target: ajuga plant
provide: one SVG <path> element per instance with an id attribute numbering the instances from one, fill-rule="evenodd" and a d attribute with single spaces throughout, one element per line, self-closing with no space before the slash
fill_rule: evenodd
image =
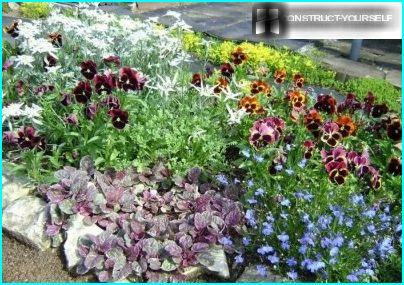
<path id="1" fill-rule="evenodd" d="M 191 169 L 185 178 L 172 177 L 170 171 L 160 163 L 140 173 L 133 169 L 117 172 L 111 170 L 101 173 L 95 170 L 91 159 L 84 157 L 81 161 L 79 170 L 68 166 L 56 173 L 57 183 L 50 186 L 40 186 L 40 191 L 48 202 L 51 210 L 46 233 L 52 237 L 55 246 L 63 241 L 69 218 L 73 215 L 83 215 L 85 223 L 97 225 L 105 231 L 97 236 L 89 235 L 79 239 L 78 254 L 83 258 L 77 268 L 77 273 L 84 274 L 93 270 L 101 281 L 120 280 L 129 276 L 148 279 L 160 273 L 170 272 L 175 280 L 180 280 L 185 269 L 191 266 L 206 265 L 213 261 L 209 252 L 212 247 L 221 246 L 228 254 L 236 254 L 239 250 L 238 245 L 245 231 L 243 207 L 226 194 L 236 195 L 235 186 L 218 184 L 197 168 Z"/>

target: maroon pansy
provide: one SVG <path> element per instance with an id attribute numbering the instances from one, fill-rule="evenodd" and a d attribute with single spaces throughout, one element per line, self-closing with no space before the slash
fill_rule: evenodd
<path id="1" fill-rule="evenodd" d="M 61 47 L 63 42 L 62 39 L 62 35 L 58 32 L 54 32 L 48 35 L 48 39 L 52 44 L 53 46 L 57 47 Z"/>
<path id="2" fill-rule="evenodd" d="M 396 120 L 387 126 L 387 134 L 390 139 L 396 142 L 401 141 L 402 135 L 402 126 L 400 121 L 398 120 Z"/>
<path id="3" fill-rule="evenodd" d="M 47 71 L 49 67 L 55 67 L 57 64 L 57 59 L 53 56 L 49 54 L 44 58 L 43 63 L 44 69 Z"/>
<path id="4" fill-rule="evenodd" d="M 374 189 L 379 189 L 381 186 L 381 176 L 379 172 L 380 171 L 374 168 L 375 167 L 370 166 L 369 169 L 371 175 L 370 180 L 371 187 Z"/>
<path id="5" fill-rule="evenodd" d="M 276 143 L 279 139 L 285 126 L 285 124 L 283 120 L 279 118 L 275 117 L 270 117 L 261 119 L 254 122 L 253 126 L 250 130 L 250 135 L 249 140 L 250 144 L 257 148 L 263 147 L 269 144 Z"/>
<path id="6" fill-rule="evenodd" d="M 108 110 L 113 109 L 120 109 L 120 101 L 118 97 L 112 95 L 108 95 L 102 102 L 102 105 L 108 109 Z"/>
<path id="7" fill-rule="evenodd" d="M 402 163 L 400 158 L 394 157 L 392 158 L 391 158 L 387 166 L 387 171 L 392 174 L 396 176 L 401 175 L 402 173 Z"/>
<path id="8" fill-rule="evenodd" d="M 368 114 L 372 111 L 372 108 L 375 102 L 375 97 L 372 92 L 368 92 L 366 97 L 364 99 L 364 103 L 362 107 L 363 111 Z"/>
<path id="9" fill-rule="evenodd" d="M 3 27 L 3 31 L 10 35 L 10 36 L 14 38 L 18 37 L 19 33 L 19 27 L 18 29 L 19 21 L 12 21 L 14 22 L 11 25 Z"/>
<path id="10" fill-rule="evenodd" d="M 129 67 L 122 67 L 119 71 L 118 83 L 118 87 L 124 90 L 124 91 L 133 90 L 133 91 L 142 90 L 146 81 L 146 80 L 140 73 Z"/>
<path id="11" fill-rule="evenodd" d="M 128 122 L 128 119 L 129 115 L 127 111 L 124 111 L 120 109 L 111 109 L 108 113 L 112 118 L 112 124 L 118 129 L 123 129 Z"/>
<path id="12" fill-rule="evenodd" d="M 37 147 L 41 149 L 43 149 L 45 145 L 45 143 L 44 138 L 41 137 L 37 135 L 35 129 L 32 127 L 21 127 L 17 133 L 17 139 L 18 143 L 21 148 L 27 148 L 32 149 Z"/>
<path id="13" fill-rule="evenodd" d="M 310 159 L 312 157 L 313 151 L 315 147 L 315 143 L 311 140 L 306 140 L 303 145 L 305 149 L 304 156 L 305 159 Z"/>
<path id="14" fill-rule="evenodd" d="M 330 95 L 319 95 L 317 99 L 317 101 L 314 106 L 314 108 L 320 111 L 325 112 L 329 114 L 331 114 L 335 113 L 336 109 L 336 102 L 335 98 Z"/>
<path id="15" fill-rule="evenodd" d="M 191 82 L 191 84 L 197 87 L 201 87 L 202 82 L 202 78 L 201 74 L 197 73 L 193 74 Z"/>
<path id="16" fill-rule="evenodd" d="M 87 103 L 90 99 L 92 91 L 92 89 L 90 83 L 87 81 L 80 81 L 76 87 L 74 88 L 73 93 L 75 95 L 76 101 L 83 104 Z"/>
<path id="17" fill-rule="evenodd" d="M 388 108 L 386 104 L 377 104 L 373 106 L 371 113 L 372 117 L 376 118 L 380 118 L 380 117 L 388 112 Z"/>
<path id="18" fill-rule="evenodd" d="M 95 117 L 98 111 L 98 105 L 96 103 L 92 103 L 87 106 L 86 107 L 84 111 L 85 113 L 85 115 L 88 119 L 93 120 Z"/>
<path id="19" fill-rule="evenodd" d="M 82 75 L 87 79 L 92 80 L 97 73 L 97 67 L 96 63 L 91 60 L 87 60 L 89 61 L 85 61 L 80 64 L 81 70 Z"/>
<path id="20" fill-rule="evenodd" d="M 117 67 L 119 67 L 121 65 L 121 61 L 119 56 L 115 56 L 111 55 L 111 56 L 106 57 L 103 59 L 104 63 L 106 63 L 108 65 L 113 64 Z"/>
<path id="21" fill-rule="evenodd" d="M 220 70 L 222 75 L 228 78 L 230 78 L 234 72 L 234 70 L 232 66 L 228 63 L 225 63 L 220 66 Z"/>
<path id="22" fill-rule="evenodd" d="M 362 106 L 361 107 L 361 103 L 357 100 L 355 95 L 352 93 L 348 93 L 346 96 L 344 101 L 337 105 L 337 112 L 340 113 L 347 111 L 352 114 L 353 113 L 357 110 L 360 110 Z"/>
<path id="23" fill-rule="evenodd" d="M 94 80 L 95 89 L 98 94 L 100 94 L 103 92 L 110 94 L 117 84 L 116 83 L 116 77 L 115 75 L 111 73 L 107 73 L 107 74 L 100 75 L 100 74 L 95 75 Z"/>

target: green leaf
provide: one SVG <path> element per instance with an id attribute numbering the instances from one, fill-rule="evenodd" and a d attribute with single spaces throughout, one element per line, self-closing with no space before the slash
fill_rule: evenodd
<path id="1" fill-rule="evenodd" d="M 176 270 L 178 268 L 179 264 L 177 264 L 170 259 L 165 259 L 162 264 L 161 267 L 162 270 L 165 271 L 169 272 L 172 271 Z"/>

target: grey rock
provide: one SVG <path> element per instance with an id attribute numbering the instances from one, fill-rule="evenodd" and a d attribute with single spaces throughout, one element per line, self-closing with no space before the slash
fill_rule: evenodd
<path id="1" fill-rule="evenodd" d="M 81 214 L 76 214 L 70 218 L 68 230 L 66 232 L 67 237 L 65 242 L 63 246 L 67 264 L 67 268 L 71 270 L 78 264 L 80 260 L 80 256 L 77 254 L 77 250 L 78 240 L 88 234 L 97 235 L 101 234 L 103 231 L 101 228 L 94 224 L 89 226 L 89 225 L 84 224 L 84 218 Z"/>
<path id="2" fill-rule="evenodd" d="M 23 197 L 12 202 L 3 212 L 3 229 L 22 242 L 41 250 L 45 250 L 50 247 L 50 238 L 45 234 L 46 212 L 46 202 L 37 197 L 31 196 Z"/>
<path id="3" fill-rule="evenodd" d="M 288 281 L 288 280 L 279 275 L 274 274 L 271 272 L 269 267 L 267 265 L 267 276 L 261 276 L 258 271 L 256 267 L 256 265 L 249 265 L 251 266 L 246 267 L 244 271 L 240 277 L 238 278 L 236 282 L 242 283 L 243 282 L 283 282 Z"/>
<path id="4" fill-rule="evenodd" d="M 207 252 L 199 253 L 197 257 L 198 262 L 202 264 L 208 270 L 214 273 L 218 276 L 222 278 L 226 279 L 230 278 L 229 268 L 227 262 L 226 255 L 222 247 L 220 246 L 212 246 Z"/>
<path id="5" fill-rule="evenodd" d="M 33 188 L 33 186 L 29 184 L 29 181 L 23 177 L 19 176 L 13 175 L 8 170 L 7 166 L 3 164 L 2 183 L 2 200 L 3 206 L 2 204 L 3 209 L 9 205 L 14 201 L 24 196 L 28 196 L 30 192 Z"/>

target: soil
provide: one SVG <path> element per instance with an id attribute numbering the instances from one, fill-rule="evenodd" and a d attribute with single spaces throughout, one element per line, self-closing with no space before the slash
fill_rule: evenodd
<path id="1" fill-rule="evenodd" d="M 15 239 L 3 233 L 2 238 L 2 246 L 3 282 L 62 282 L 96 282 L 95 278 L 91 275 L 81 276 L 76 277 L 72 275 L 64 268 L 63 255 L 61 251 L 56 249 L 49 249 L 43 252 L 25 245 L 19 242 Z"/>

